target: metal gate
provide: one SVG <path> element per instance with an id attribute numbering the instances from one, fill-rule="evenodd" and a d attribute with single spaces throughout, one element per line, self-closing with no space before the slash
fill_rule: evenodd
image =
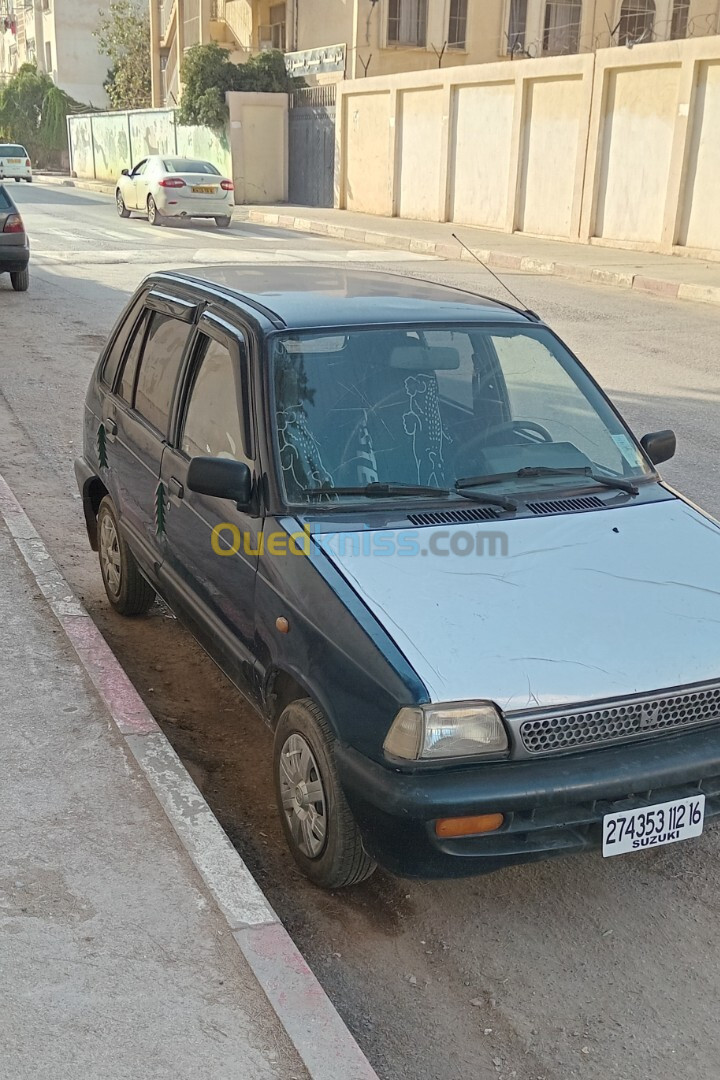
<path id="1" fill-rule="evenodd" d="M 333 207 L 334 201 L 336 87 L 332 84 L 301 89 L 291 95 L 289 115 L 289 202 L 301 205 L 323 207 Z"/>

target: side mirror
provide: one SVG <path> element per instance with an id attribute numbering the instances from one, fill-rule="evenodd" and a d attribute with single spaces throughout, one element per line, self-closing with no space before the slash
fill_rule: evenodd
<path id="1" fill-rule="evenodd" d="M 233 500 L 241 510 L 249 508 L 252 495 L 252 479 L 250 470 L 246 464 L 229 458 L 213 457 L 196 457 L 191 460 L 187 473 L 186 482 L 189 489 L 198 493 L 214 497 Z"/>
<path id="2" fill-rule="evenodd" d="M 125 168 L 121 170 L 121 175 L 125 176 L 129 176 L 130 174 L 130 170 L 126 168 Z"/>
<path id="3" fill-rule="evenodd" d="M 657 465 L 670 459 L 676 454 L 676 436 L 674 431 L 668 429 L 646 434 L 641 440 L 641 444 L 652 464 Z"/>

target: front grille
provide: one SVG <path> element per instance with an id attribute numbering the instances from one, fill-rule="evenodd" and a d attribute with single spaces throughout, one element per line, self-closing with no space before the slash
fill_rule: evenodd
<path id="1" fill-rule="evenodd" d="M 596 704 L 591 708 L 577 709 L 538 716 L 521 721 L 519 725 L 520 738 L 526 751 L 531 754 L 546 754 L 586 746 L 621 742 L 632 738 L 656 733 L 676 730 L 720 720 L 720 686 L 715 684 L 681 692 L 671 691 L 645 698 Z"/>

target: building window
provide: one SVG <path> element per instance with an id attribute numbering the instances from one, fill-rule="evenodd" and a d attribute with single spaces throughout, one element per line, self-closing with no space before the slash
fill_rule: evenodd
<path id="1" fill-rule="evenodd" d="M 466 48 L 467 28 L 467 18 L 468 0 L 451 0 L 450 9 L 448 33 L 448 48 L 464 50 Z"/>
<path id="2" fill-rule="evenodd" d="M 636 44 L 652 40 L 653 36 L 656 9 L 654 0 L 623 0 L 618 30 L 618 41 L 620 45 Z"/>
<path id="3" fill-rule="evenodd" d="M 425 47 L 427 38 L 427 10 L 428 0 L 389 0 L 387 32 L 387 39 L 389 44 Z"/>
<path id="4" fill-rule="evenodd" d="M 51 73 L 53 69 L 52 56 L 52 46 L 50 42 L 45 42 L 45 55 L 46 69 L 48 73 Z"/>
<path id="5" fill-rule="evenodd" d="M 528 0 L 510 0 L 508 14 L 508 26 L 507 35 L 508 41 L 507 52 L 511 55 L 526 53 L 526 41 Z"/>
<path id="6" fill-rule="evenodd" d="M 285 52 L 286 46 L 286 7 L 285 3 L 270 5 L 269 14 L 269 23 L 258 27 L 259 38 L 259 46 L 261 50 L 268 50 L 273 49 Z"/>
<path id="7" fill-rule="evenodd" d="M 284 51 L 286 43 L 286 5 L 283 3 L 270 6 L 270 26 L 273 48 Z"/>
<path id="8" fill-rule="evenodd" d="M 574 53 L 579 51 L 582 10 L 582 0 L 553 0 L 546 3 L 543 40 L 543 53 L 555 55 Z"/>
<path id="9" fill-rule="evenodd" d="M 670 35 L 671 39 L 687 38 L 688 34 L 688 24 L 690 4 L 690 0 L 674 0 Z"/>

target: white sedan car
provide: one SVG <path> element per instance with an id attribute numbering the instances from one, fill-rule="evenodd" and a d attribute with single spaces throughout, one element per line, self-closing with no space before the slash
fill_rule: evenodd
<path id="1" fill-rule="evenodd" d="M 0 143 L 0 180 L 13 178 L 17 183 L 24 179 L 27 183 L 32 183 L 32 170 L 31 161 L 25 147 L 19 144 Z"/>
<path id="2" fill-rule="evenodd" d="M 123 170 L 116 187 L 116 204 L 119 215 L 126 219 L 133 210 L 146 214 L 151 225 L 160 225 L 164 218 L 213 218 L 218 227 L 226 228 L 230 225 L 234 201 L 234 185 L 231 179 L 223 177 L 214 165 L 206 161 L 156 155 L 145 158 L 130 170 Z"/>

